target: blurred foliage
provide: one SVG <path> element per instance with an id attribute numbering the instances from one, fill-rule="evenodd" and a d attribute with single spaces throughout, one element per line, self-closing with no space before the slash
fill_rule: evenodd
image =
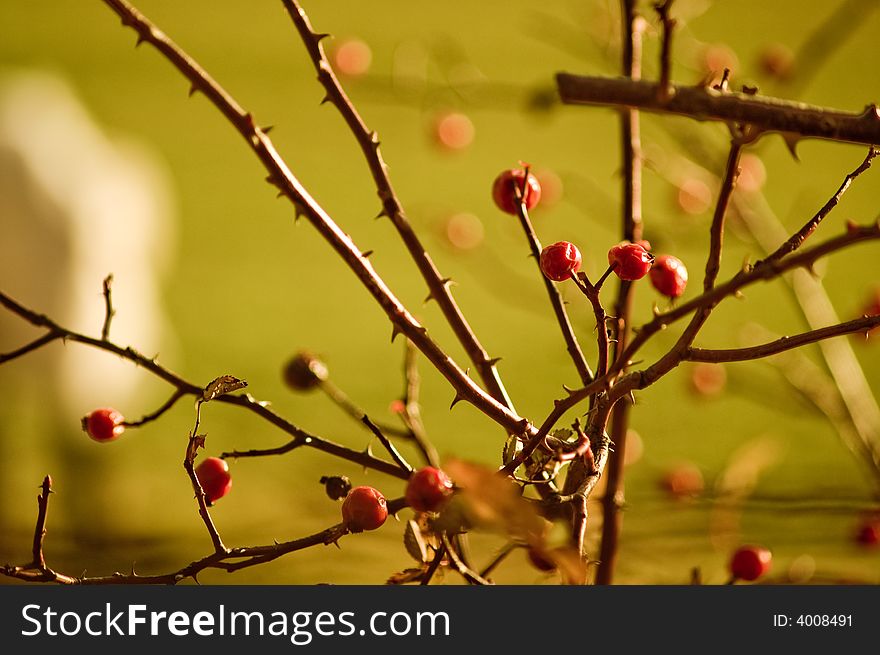
<path id="1" fill-rule="evenodd" d="M 543 242 L 570 238 L 580 246 L 588 275 L 600 274 L 619 222 L 618 121 L 612 110 L 556 106 L 551 87 L 556 70 L 617 75 L 616 2 L 353 2 L 305 2 L 316 30 L 363 40 L 373 52 L 368 74 L 344 83 L 369 125 L 379 132 L 396 189 L 441 271 L 457 280 L 456 297 L 491 356 L 503 356 L 500 370 L 521 414 L 539 421 L 574 374 L 517 224 L 492 206 L 488 189 L 497 172 L 522 160 L 557 173 L 565 191 L 559 203 L 534 215 Z M 148 46 L 134 49 L 135 38 L 100 2 L 7 0 L 0 4 L 0 74 L 32 66 L 66 76 L 106 130 L 151 144 L 168 164 L 176 189 L 179 237 L 163 300 L 179 341 L 162 363 L 195 382 L 230 373 L 248 379 L 249 390 L 299 426 L 360 450 L 370 436 L 318 393 L 294 395 L 282 385 L 281 366 L 299 348 L 313 349 L 328 363 L 332 380 L 377 419 L 393 421 L 388 405 L 401 393 L 403 343 L 391 343 L 387 320 L 345 267 L 307 224 L 294 225 L 292 207 L 275 198 L 257 161 L 203 97 L 188 99 L 186 82 Z M 691 367 L 685 365 L 639 397 L 632 424 L 641 436 L 645 455 L 629 467 L 619 582 L 684 583 L 697 565 L 707 582 L 723 582 L 726 557 L 741 540 L 773 548 L 779 578 L 803 554 L 832 579 L 879 580 L 878 551 L 861 551 L 851 538 L 861 511 L 872 507 L 871 482 L 822 417 L 805 405 L 774 370 L 761 363 L 729 364 L 723 393 L 705 398 L 691 393 Z M 28 559 L 38 481 L 49 471 L 57 482 L 46 550 L 50 565 L 71 573 L 127 570 L 134 560 L 139 571 L 174 569 L 210 550 L 181 463 L 193 409 L 183 402 L 161 420 L 104 447 L 87 441 L 77 425 L 55 421 L 38 386 L 19 383 L 25 369 L 19 361 L 0 369 L 0 434 L 4 456 L 0 469 L 0 562 Z M 365 251 L 387 283 L 463 366 L 466 359 L 433 304 L 422 304 L 427 291 L 387 220 L 373 220 L 380 206 L 356 145 L 334 109 L 323 105 L 311 64 L 279 2 L 139 0 L 139 8 L 208 69 L 263 125 L 274 124 L 273 140 L 307 188 Z M 234 488 L 212 512 L 227 544 L 257 544 L 309 534 L 338 520 L 339 507 L 323 493 L 320 476 L 342 474 L 396 498 L 403 484 L 305 449 L 283 457 L 233 462 Z M 787 82 L 770 78 L 758 62 L 768 46 L 778 43 L 795 53 L 838 3 L 807 11 L 800 1 L 676 2 L 675 81 L 698 83 L 706 45 L 724 44 L 738 60 L 734 79 L 786 98 L 799 70 Z M 644 180 L 645 235 L 658 251 L 676 252 L 700 279 L 711 208 L 693 215 L 682 212 L 668 178 L 684 144 L 705 144 L 696 163 L 718 175 L 727 151 L 723 126 L 644 115 L 642 139 L 650 166 Z M 203 583 L 379 583 L 408 563 L 402 542 L 405 521 L 342 540 L 341 548 L 311 549 L 232 576 L 209 573 Z M 753 150 L 764 161 L 768 202 L 791 230 L 805 222 L 863 157 L 862 147 L 812 141 L 801 144 L 796 162 L 778 137 L 768 137 Z M 865 12 L 796 98 L 852 111 L 879 99 L 876 43 L 880 12 Z M 441 454 L 497 465 L 505 435 L 470 406 L 449 407 L 452 391 L 436 373 L 423 365 L 423 419 Z M 746 302 L 729 301 L 716 312 L 698 342 L 708 347 L 737 346 L 743 326 L 754 321 L 779 334 L 804 330 L 797 307 L 782 283 L 748 289 Z M 880 282 L 877 243 L 834 258 L 823 272 L 826 285 L 843 319 L 857 315 L 871 285 Z M 286 437 L 244 412 L 213 404 L 201 413 L 209 453 L 282 444 Z M 757 441 L 774 455 L 736 503 L 720 502 L 716 486 L 744 446 Z M 878 170 L 861 178 L 819 232 L 835 235 L 848 217 L 865 223 L 877 215 Z M 465 112 L 476 130 L 471 146 L 451 153 L 438 147 L 431 133 L 439 112 Z M 681 460 L 701 468 L 707 487 L 697 499 L 673 499 L 657 482 Z M 444 235 L 445 219 L 462 211 L 479 220 L 484 237 L 477 247 L 458 249 Z M 529 566 L 518 551 L 493 574 L 498 582 L 552 582 Z M 591 311 L 567 288 L 574 323 L 593 358 Z M 732 274 L 755 246 L 730 235 L 721 277 Z M 880 345 L 856 347 L 874 391 L 880 392 Z M 137 417 L 159 406 L 168 390 L 153 382 L 142 403 L 119 410 Z M 646 77 L 656 72 L 656 18 L 644 7 L 650 23 L 645 45 Z M 636 322 L 647 319 L 657 297 L 646 283 L 636 290 Z M 476 535 L 473 549 L 487 563 L 500 540 Z M 644 356 L 654 357 L 675 338 L 674 329 L 655 338 Z M 56 443 L 79 439 L 73 460 L 58 456 Z M 139 299 L 116 297 L 119 312 Z M 19 298 L 39 312 L 41 298 Z"/>

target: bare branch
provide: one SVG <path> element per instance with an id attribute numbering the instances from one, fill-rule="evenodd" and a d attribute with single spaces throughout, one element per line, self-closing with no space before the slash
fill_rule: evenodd
<path id="1" fill-rule="evenodd" d="M 321 41 L 325 35 L 314 32 L 305 12 L 296 0 L 283 0 L 284 5 L 300 35 L 318 74 L 318 79 L 325 89 L 326 99 L 336 107 L 356 139 L 365 157 L 382 203 L 382 213 L 389 217 L 430 290 L 430 297 L 438 303 L 445 318 L 477 369 L 481 378 L 493 397 L 513 412 L 513 405 L 505 389 L 495 366 L 496 361 L 491 358 L 480 343 L 451 294 L 446 279 L 441 275 L 414 231 L 393 188 L 381 151 L 378 134 L 368 128 L 343 89 L 324 53 Z"/>
<path id="2" fill-rule="evenodd" d="M 770 262 L 778 260 L 799 248 L 803 243 L 818 227 L 821 222 L 837 205 L 854 180 L 871 166 L 872 160 L 880 153 L 880 149 L 871 146 L 863 162 L 853 171 L 847 175 L 839 188 L 815 215 L 799 230 L 764 260 L 760 261 L 755 265 L 759 265 L 765 262 Z"/>
<path id="3" fill-rule="evenodd" d="M 672 85 L 674 93 L 670 99 L 663 102 L 658 101 L 659 83 L 618 78 L 583 76 L 559 73 L 556 77 L 562 101 L 567 104 L 588 104 L 614 107 L 627 106 L 651 112 L 683 115 L 695 119 L 750 124 L 760 131 L 792 133 L 804 138 L 815 138 L 869 145 L 880 145 L 880 109 L 875 105 L 870 105 L 860 114 L 846 112 L 763 96 L 698 87 Z"/>
<path id="4" fill-rule="evenodd" d="M 729 206 L 731 196 L 739 174 L 739 162 L 742 146 L 735 138 L 730 149 L 723 179 L 710 230 L 710 244 L 704 279 L 704 291 L 709 291 L 714 287 L 720 268 L 722 253 L 725 217 Z"/>
<path id="5" fill-rule="evenodd" d="M 366 412 L 352 401 L 343 391 L 328 379 L 320 379 L 317 386 L 339 407 L 347 414 L 356 420 L 359 424 L 364 425 L 364 417 L 367 416 Z M 411 431 L 387 424 L 374 422 L 374 425 L 379 428 L 385 433 L 398 437 L 407 438 L 411 438 Z"/>
<path id="6" fill-rule="evenodd" d="M 115 311 L 112 305 L 111 292 L 111 286 L 113 279 L 113 275 L 109 274 L 103 281 L 102 286 L 102 290 L 105 306 L 105 315 L 101 333 L 101 340 L 106 342 L 109 338 L 111 321 L 115 315 Z"/>
<path id="7" fill-rule="evenodd" d="M 29 343 L 15 350 L 8 353 L 0 353 L 0 365 L 20 357 L 40 348 L 45 345 L 59 339 L 63 338 L 63 334 L 50 330 L 49 332 Z"/>
<path id="8" fill-rule="evenodd" d="M 367 427 L 379 440 L 400 468 L 408 475 L 412 473 L 413 469 L 406 461 L 400 453 L 383 432 L 370 420 L 368 416 L 364 415 L 362 421 Z"/>
<path id="9" fill-rule="evenodd" d="M 369 260 L 353 241 L 309 194 L 287 166 L 264 131 L 258 127 L 252 115 L 247 112 L 188 55 L 125 0 L 102 0 L 122 19 L 123 24 L 137 31 L 140 41 L 149 43 L 189 80 L 193 88 L 203 93 L 242 136 L 269 172 L 268 181 L 293 203 L 298 213 L 305 216 L 348 266 L 384 311 L 397 332 L 412 340 L 456 391 L 456 396 L 477 406 L 481 412 L 511 432 L 517 434 L 532 433 L 534 429 L 527 420 L 517 415 L 504 404 L 482 390 L 428 335 L 427 331 L 400 302 L 374 270 Z"/>
<path id="10" fill-rule="evenodd" d="M 664 1 L 653 5 L 660 19 L 662 28 L 660 62 L 660 79 L 658 89 L 658 101 L 666 103 L 674 93 L 674 88 L 671 84 L 671 61 L 672 43 L 676 20 L 669 15 L 674 0 L 662 0 Z"/>
<path id="11" fill-rule="evenodd" d="M 530 219 L 529 212 L 522 200 L 523 194 L 517 187 L 517 214 L 524 232 L 529 243 L 531 255 L 535 259 L 539 274 L 543 282 L 556 318 L 561 330 L 568 352 L 577 371 L 582 384 L 587 385 L 592 381 L 593 375 L 582 351 L 569 318 L 559 290 L 553 282 L 542 273 L 540 265 L 540 259 L 542 248 Z M 525 184 L 528 179 L 528 168 L 523 178 Z"/>
<path id="12" fill-rule="evenodd" d="M 201 407 L 204 402 L 200 399 L 196 404 L 196 415 L 194 427 L 190 433 L 183 465 L 185 470 L 189 477 L 199 509 L 199 513 L 208 531 L 215 549 L 216 553 L 224 553 L 228 552 L 210 515 L 207 498 L 203 488 L 195 472 L 194 463 L 198 449 L 204 446 L 204 436 L 198 434 Z"/>
<path id="13" fill-rule="evenodd" d="M 52 476 L 46 475 L 41 486 L 41 493 L 38 497 L 38 516 L 35 529 L 32 552 L 33 557 L 32 562 L 33 566 L 40 569 L 45 569 L 46 565 L 43 549 L 44 540 L 47 533 L 46 525 L 48 510 L 49 496 L 52 492 Z"/>
<path id="14" fill-rule="evenodd" d="M 121 424 L 127 427 L 138 427 L 150 422 L 155 421 L 168 411 L 182 398 L 186 395 L 182 390 L 176 389 L 168 399 L 155 411 L 142 417 L 141 419 L 134 421 L 125 421 Z"/>
<path id="15" fill-rule="evenodd" d="M 880 316 L 868 316 L 820 329 L 805 332 L 791 337 L 784 336 L 779 339 L 757 346 L 733 349 L 711 349 L 689 348 L 684 358 L 690 361 L 721 362 L 745 361 L 766 357 L 833 337 L 860 332 L 866 332 L 880 324 Z"/>

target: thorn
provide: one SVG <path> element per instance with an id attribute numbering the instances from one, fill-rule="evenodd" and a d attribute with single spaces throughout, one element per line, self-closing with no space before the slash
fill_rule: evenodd
<path id="1" fill-rule="evenodd" d="M 744 94 L 752 96 L 757 95 L 758 91 L 759 90 L 757 86 L 751 86 L 743 84 L 742 87 L 742 91 Z"/>
<path id="2" fill-rule="evenodd" d="M 454 280 L 451 278 L 442 278 L 441 281 L 442 286 L 447 287 L 447 288 L 455 284 Z"/>
<path id="3" fill-rule="evenodd" d="M 562 387 L 566 394 L 570 396 L 574 394 L 575 390 L 571 388 L 564 384 L 563 383 Z"/>
<path id="4" fill-rule="evenodd" d="M 425 298 L 423 302 L 423 304 L 427 304 L 429 301 L 434 300 L 434 296 L 433 293 L 429 293 Z"/>
<path id="5" fill-rule="evenodd" d="M 270 175 L 265 177 L 265 181 L 271 185 L 276 186 L 277 188 L 278 184 L 276 180 L 273 176 Z"/>
<path id="6" fill-rule="evenodd" d="M 195 84 L 191 84 L 190 88 L 188 92 L 188 96 L 191 98 L 198 90 L 197 86 Z"/>
<path id="7" fill-rule="evenodd" d="M 504 358 L 500 357 L 493 357 L 495 358 L 490 358 L 487 362 L 488 366 L 493 367 L 497 365 Z"/>
<path id="8" fill-rule="evenodd" d="M 393 343 L 395 339 L 401 332 L 397 325 L 393 325 L 392 329 L 391 342 Z"/>
<path id="9" fill-rule="evenodd" d="M 312 32 L 312 36 L 316 43 L 320 43 L 322 40 L 331 36 L 329 33 L 322 33 Z"/>
<path id="10" fill-rule="evenodd" d="M 383 217 L 390 217 L 389 213 L 388 213 L 384 207 L 383 207 L 376 216 L 375 219 L 377 220 Z"/>
<path id="11" fill-rule="evenodd" d="M 274 128 L 274 125 L 269 125 L 260 129 L 263 133 L 268 135 Z"/>
<path id="12" fill-rule="evenodd" d="M 277 194 L 276 195 L 276 199 L 280 198 L 284 196 L 285 196 L 285 192 L 280 190 L 279 190 Z M 298 220 L 299 216 L 297 213 L 294 220 Z"/>
<path id="13" fill-rule="evenodd" d="M 451 410 L 457 403 L 465 399 L 457 393 L 456 394 L 450 405 L 449 409 Z"/>
<path id="14" fill-rule="evenodd" d="M 374 252 L 373 250 L 370 250 L 363 252 L 361 255 L 362 258 L 369 258 Z"/>
<path id="15" fill-rule="evenodd" d="M 798 144 L 801 139 L 800 135 L 790 132 L 782 132 L 780 133 L 790 153 L 795 160 L 799 162 L 800 160 L 796 150 Z"/>
<path id="16" fill-rule="evenodd" d="M 140 45 L 146 41 L 146 39 L 142 34 L 138 33 L 138 36 L 135 47 L 139 47 Z"/>
<path id="17" fill-rule="evenodd" d="M 332 98 L 328 95 L 325 95 L 320 102 L 320 106 L 332 102 Z"/>

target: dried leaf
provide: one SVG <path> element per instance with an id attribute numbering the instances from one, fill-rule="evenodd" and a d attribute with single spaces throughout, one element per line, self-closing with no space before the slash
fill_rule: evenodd
<path id="1" fill-rule="evenodd" d="M 530 503 L 521 497 L 520 488 L 508 478 L 500 476 L 497 472 L 486 467 L 458 460 L 450 460 L 444 468 L 455 481 L 461 492 L 455 496 L 461 499 L 461 505 L 470 523 L 486 528 L 502 530 L 510 535 L 526 540 L 532 540 L 544 533 L 546 522 L 538 514 Z"/>
<path id="2" fill-rule="evenodd" d="M 404 533 L 404 544 L 408 553 L 419 563 L 424 563 L 428 561 L 428 549 L 417 522 L 414 520 L 408 520 L 406 526 Z"/>
<path id="3" fill-rule="evenodd" d="M 223 375 L 211 381 L 205 388 L 203 394 L 203 401 L 208 402 L 222 395 L 238 390 L 247 386 L 247 382 L 243 380 L 230 375 Z"/>
<path id="4" fill-rule="evenodd" d="M 428 567 L 423 567 L 421 568 L 408 568 L 391 575 L 385 583 L 389 585 L 400 585 L 415 582 L 420 582 L 423 578 Z"/>

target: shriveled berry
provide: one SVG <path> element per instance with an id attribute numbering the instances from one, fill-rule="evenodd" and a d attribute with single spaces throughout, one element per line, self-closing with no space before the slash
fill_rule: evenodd
<path id="1" fill-rule="evenodd" d="M 561 241 L 543 248 L 540 257 L 540 267 L 545 276 L 554 281 L 564 281 L 580 269 L 582 260 L 581 254 L 577 247 L 566 241 Z"/>
<path id="2" fill-rule="evenodd" d="M 772 554 L 768 549 L 756 546 L 743 546 L 736 551 L 731 559 L 730 568 L 732 574 L 734 578 L 748 581 L 755 581 L 770 570 L 772 559 Z"/>
<path id="3" fill-rule="evenodd" d="M 688 280 L 688 271 L 680 259 L 670 255 L 660 255 L 655 260 L 650 272 L 650 279 L 655 289 L 662 294 L 670 298 L 678 298 L 684 293 Z"/>
<path id="4" fill-rule="evenodd" d="M 608 253 L 609 265 L 614 266 L 614 272 L 620 279 L 630 281 L 638 280 L 645 276 L 651 268 L 654 258 L 641 243 L 633 243 L 624 241 L 610 249 Z"/>
<path id="5" fill-rule="evenodd" d="M 557 565 L 555 561 L 549 557 L 548 551 L 530 546 L 527 550 L 527 556 L 530 563 L 537 569 L 543 572 L 551 572 L 557 569 Z"/>
<path id="6" fill-rule="evenodd" d="M 322 476 L 319 481 L 325 486 L 325 491 L 330 498 L 334 500 L 343 499 L 351 491 L 352 487 L 350 479 L 346 476 Z"/>
<path id="7" fill-rule="evenodd" d="M 82 427 L 93 440 L 100 442 L 108 442 L 116 439 L 124 432 L 125 428 L 122 424 L 124 420 L 123 415 L 114 409 L 110 408 L 101 408 L 95 410 L 82 419 Z"/>
<path id="8" fill-rule="evenodd" d="M 525 170 L 521 169 L 511 169 L 504 171 L 497 176 L 493 184 L 492 195 L 495 203 L 501 211 L 513 215 L 517 215 L 519 210 L 516 189 L 523 190 L 524 179 L 526 181 L 523 196 L 523 200 L 527 209 L 530 210 L 537 205 L 541 197 L 541 187 L 537 178 L 529 172 L 527 180 Z"/>
<path id="9" fill-rule="evenodd" d="M 345 498 L 342 507 L 342 513 L 343 521 L 351 532 L 357 532 L 376 529 L 383 525 L 388 515 L 386 499 L 378 490 L 369 486 L 359 486 L 352 489 Z"/>
<path id="10" fill-rule="evenodd" d="M 405 498 L 410 507 L 418 511 L 439 511 L 451 495 L 453 490 L 453 483 L 445 472 L 437 468 L 429 466 L 421 469 L 412 474 L 408 482 L 405 493 Z"/>
<path id="11" fill-rule="evenodd" d="M 225 460 L 215 457 L 208 457 L 197 466 L 195 470 L 196 476 L 205 494 L 207 502 L 211 504 L 228 494 L 231 489 L 232 481 L 227 462 Z"/>
<path id="12" fill-rule="evenodd" d="M 322 381 L 326 380 L 329 374 L 326 364 L 311 353 L 306 351 L 300 351 L 287 362 L 282 372 L 284 381 L 288 387 L 295 391 L 307 391 L 317 387 Z"/>

